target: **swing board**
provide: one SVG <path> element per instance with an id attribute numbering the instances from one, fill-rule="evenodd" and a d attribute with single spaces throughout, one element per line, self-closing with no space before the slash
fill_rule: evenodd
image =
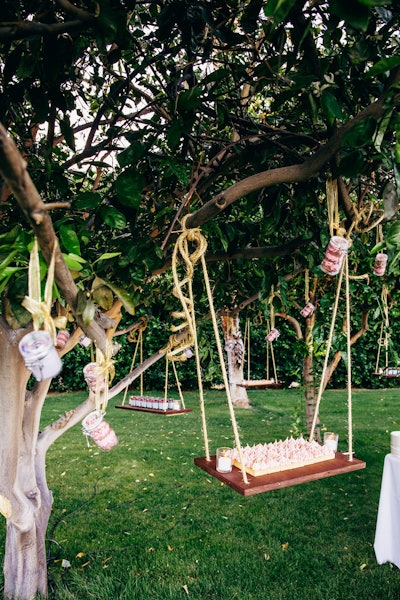
<path id="1" fill-rule="evenodd" d="M 366 467 L 366 463 L 357 459 L 349 460 L 348 455 L 343 453 L 337 452 L 334 459 L 316 463 L 296 468 L 255 477 L 248 475 L 248 484 L 243 483 L 243 478 L 242 471 L 233 465 L 231 473 L 221 473 L 216 470 L 216 456 L 211 456 L 209 461 L 204 457 L 194 458 L 194 464 L 227 485 L 231 488 L 244 496 L 248 496 L 321 479 L 362 469 Z"/>
<path id="2" fill-rule="evenodd" d="M 388 367 L 380 372 L 376 372 L 372 373 L 372 375 L 377 376 L 381 378 L 386 378 L 390 379 L 392 378 L 396 378 L 400 376 L 400 368 L 396 367 Z"/>
<path id="3" fill-rule="evenodd" d="M 139 412 L 144 412 L 163 415 L 164 416 L 171 416 L 185 413 L 192 412 L 192 409 L 188 409 L 188 408 L 176 410 L 170 409 L 163 410 L 140 407 L 133 407 L 129 405 L 116 405 L 115 408 L 129 410 Z"/>
<path id="4" fill-rule="evenodd" d="M 266 379 L 263 380 L 245 380 L 237 385 L 240 387 L 243 387 L 248 389 L 251 388 L 279 388 L 283 387 L 281 382 L 277 382 Z"/>

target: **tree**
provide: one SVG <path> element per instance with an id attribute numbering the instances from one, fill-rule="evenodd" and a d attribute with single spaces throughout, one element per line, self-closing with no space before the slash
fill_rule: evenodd
<path id="1" fill-rule="evenodd" d="M 43 257 L 42 276 L 55 254 L 56 307 L 73 318 L 76 329 L 66 350 L 73 347 L 81 328 L 104 353 L 121 316 L 116 309 L 104 329 L 104 314 L 120 307 L 131 314 L 139 304 L 163 315 L 176 307 L 176 300 L 162 288 L 171 278 L 160 278 L 170 264 L 173 245 L 185 214 L 187 227 L 201 227 L 206 236 L 216 304 L 233 308 L 248 297 L 259 293 L 264 300 L 274 285 L 290 296 L 284 277 L 308 268 L 316 274 L 330 233 L 326 202 L 326 179 L 338 180 L 340 214 L 331 226 L 351 232 L 353 242 L 352 269 L 368 261 L 376 239 L 369 228 L 381 215 L 392 281 L 398 276 L 397 187 L 399 182 L 400 129 L 398 116 L 400 60 L 396 49 L 400 10 L 395 3 L 370 0 L 305 3 L 292 0 L 236 2 L 177 0 L 141 3 L 124 0 L 73 3 L 68 0 L 46 0 L 40 3 L 3 0 L 0 15 L 1 80 L 0 97 L 0 169 L 2 176 L 0 290 L 2 294 L 0 389 L 0 412 L 2 416 L 0 498 L 7 525 L 5 565 L 5 595 L 10 598 L 31 599 L 36 592 L 47 593 L 44 538 L 51 506 L 51 494 L 46 485 L 44 458 L 50 443 L 94 408 L 93 393 L 84 404 L 39 434 L 37 423 L 51 381 L 39 381 L 32 388 L 17 343 L 32 326 L 30 312 L 21 304 L 28 291 L 27 264 L 34 235 L 38 240 Z M 198 296 L 204 294 L 202 282 L 196 273 L 192 284 Z M 143 368 L 163 355 L 162 351 L 150 358 Z M 114 395 L 124 384 L 118 382 L 109 392 Z M 362 290 L 356 302 L 364 303 Z"/>

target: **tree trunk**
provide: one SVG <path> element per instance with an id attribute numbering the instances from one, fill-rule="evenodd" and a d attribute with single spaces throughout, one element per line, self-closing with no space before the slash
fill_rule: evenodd
<path id="1" fill-rule="evenodd" d="M 243 408 L 249 408 L 251 407 L 246 388 L 242 385 L 244 380 L 244 345 L 239 327 L 239 319 L 237 315 L 227 315 L 222 317 L 222 324 L 225 342 L 225 349 L 227 353 L 228 371 L 228 377 L 231 397 L 234 405 Z"/>
<path id="2" fill-rule="evenodd" d="M 45 596 L 47 592 L 47 571 L 45 545 L 45 536 L 53 498 L 47 487 L 44 473 L 45 463 L 43 455 L 37 452 L 37 443 L 41 410 L 49 385 L 49 380 L 38 382 L 32 391 L 25 391 L 29 375 L 18 348 L 18 342 L 24 332 L 10 330 L 4 321 L 0 319 L 0 418 L 6 425 L 2 430 L 2 436 L 0 440 L 0 510 L 7 522 L 4 564 L 4 597 L 15 600 L 32 600 L 37 592 Z M 41 463 L 41 471 L 37 466 Z"/>

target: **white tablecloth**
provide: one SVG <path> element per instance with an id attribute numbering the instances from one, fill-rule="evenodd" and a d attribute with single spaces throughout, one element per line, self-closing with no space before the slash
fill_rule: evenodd
<path id="1" fill-rule="evenodd" d="M 377 520 L 374 547 L 375 553 L 378 564 L 389 562 L 400 568 L 400 458 L 389 453 L 385 458 Z"/>

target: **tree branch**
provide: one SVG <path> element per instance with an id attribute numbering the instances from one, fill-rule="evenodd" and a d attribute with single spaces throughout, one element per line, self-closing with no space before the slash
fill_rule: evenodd
<path id="1" fill-rule="evenodd" d="M 94 340 L 96 345 L 105 352 L 107 340 L 104 330 L 94 321 L 86 327 L 76 312 L 78 290 L 68 268 L 65 263 L 59 247 L 51 219 L 39 194 L 27 171 L 26 164 L 13 141 L 4 128 L 0 123 L 0 173 L 12 191 L 16 200 L 31 226 L 41 248 L 45 261 L 49 264 L 55 247 L 55 280 L 76 318 L 77 322 L 89 337 Z"/>
<path id="2" fill-rule="evenodd" d="M 213 218 L 238 199 L 260 189 L 283 183 L 293 183 L 303 181 L 317 176 L 319 172 L 341 148 L 344 137 L 356 124 L 369 117 L 380 119 L 387 109 L 384 102 L 385 95 L 366 108 L 336 131 L 328 141 L 302 163 L 268 170 L 248 177 L 231 186 L 213 198 L 188 217 L 186 225 L 192 228 L 200 226 Z M 400 69 L 393 77 L 393 84 L 400 79 Z"/>

